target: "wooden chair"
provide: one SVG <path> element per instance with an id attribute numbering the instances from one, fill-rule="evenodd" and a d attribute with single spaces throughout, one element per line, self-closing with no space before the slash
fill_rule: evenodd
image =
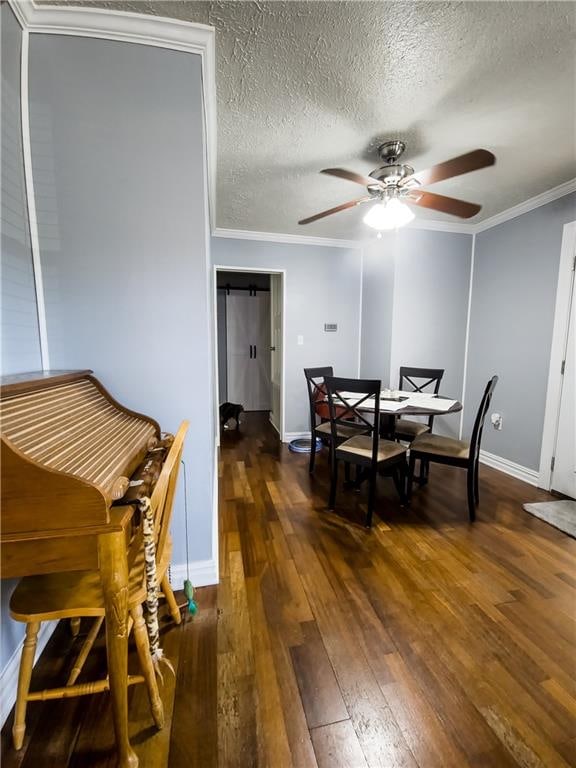
<path id="1" fill-rule="evenodd" d="M 311 439 L 312 443 L 309 462 L 309 471 L 311 475 L 314 471 L 316 450 L 315 443 L 316 438 L 332 443 L 332 432 L 330 422 L 329 407 L 326 398 L 326 389 L 324 385 L 324 379 L 328 376 L 333 376 L 333 369 L 330 365 L 325 367 L 305 368 L 304 373 L 307 385 L 309 401 Z M 356 434 L 360 434 L 365 431 L 362 426 L 357 427 L 349 421 L 337 429 L 337 441 L 342 441 Z"/>
<path id="2" fill-rule="evenodd" d="M 338 475 L 338 461 L 342 460 L 348 465 L 355 464 L 369 481 L 369 490 L 366 523 L 366 527 L 371 527 L 375 497 L 377 473 L 392 475 L 401 500 L 405 501 L 406 459 L 406 448 L 396 442 L 379 438 L 380 392 L 382 383 L 378 380 L 368 380 L 339 378 L 327 376 L 324 381 L 328 399 L 333 447 L 331 454 L 331 476 L 329 508 L 334 510 Z M 365 434 L 357 434 L 343 441 L 339 441 L 339 430 L 346 425 L 349 418 L 355 418 Z M 374 422 L 370 423 L 360 406 L 373 405 Z M 353 404 L 347 402 L 342 396 L 341 392 L 352 392 L 358 394 L 358 400 Z M 357 482 L 361 481 L 362 475 Z"/>
<path id="3" fill-rule="evenodd" d="M 475 420 L 470 443 L 443 436 L 431 434 L 424 434 L 414 439 L 410 447 L 408 497 L 410 501 L 416 460 L 446 464 L 463 468 L 467 470 L 467 494 L 469 518 L 472 523 L 475 519 L 475 509 L 479 502 L 478 473 L 479 454 L 484 422 L 498 378 L 494 375 L 486 386 Z"/>
<path id="4" fill-rule="evenodd" d="M 400 370 L 399 381 L 399 389 L 404 391 L 423 392 L 427 391 L 437 395 L 445 370 L 402 366 Z M 394 435 L 395 439 L 411 443 L 417 436 L 432 431 L 433 427 L 434 415 L 430 415 L 427 423 L 413 420 L 400 418 L 396 421 Z"/>
<path id="5" fill-rule="evenodd" d="M 26 633 L 21 658 L 13 730 L 14 747 L 18 750 L 23 746 L 27 703 L 31 701 L 66 698 L 109 690 L 108 678 L 77 684 L 77 680 L 104 620 L 104 601 L 98 571 L 77 571 L 26 577 L 19 582 L 10 600 L 10 613 L 13 619 L 26 623 Z M 38 633 L 42 622 L 70 618 L 76 626 L 81 617 L 96 617 L 71 670 L 65 686 L 31 693 L 30 686 Z M 177 624 L 181 621 L 180 612 L 167 577 L 172 547 L 169 528 L 184 440 L 189 422 L 183 422 L 168 453 L 151 496 L 151 504 L 154 515 L 158 582 L 168 603 L 171 615 Z M 128 675 L 127 685 L 146 682 L 153 719 L 159 729 L 163 727 L 164 719 L 163 709 L 152 661 L 142 607 L 146 599 L 144 549 L 141 534 L 133 536 L 129 552 L 130 569 L 128 603 L 130 619 L 126 632 L 133 630 L 142 675 Z"/>

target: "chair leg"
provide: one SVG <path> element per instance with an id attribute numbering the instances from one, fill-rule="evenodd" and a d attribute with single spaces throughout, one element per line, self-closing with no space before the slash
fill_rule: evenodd
<path id="1" fill-rule="evenodd" d="M 351 466 L 349 462 L 345 462 L 344 464 L 345 476 L 345 481 L 348 486 L 351 482 Z"/>
<path id="2" fill-rule="evenodd" d="M 167 574 L 165 574 L 161 581 L 161 589 L 167 601 L 171 616 L 176 624 L 180 624 L 182 620 L 181 614 L 168 578 Z"/>
<path id="3" fill-rule="evenodd" d="M 371 528 L 372 524 L 374 504 L 375 500 L 377 471 L 373 469 L 370 474 L 369 483 L 368 504 L 367 508 L 366 527 Z"/>
<path id="4" fill-rule="evenodd" d="M 477 459 L 474 468 L 474 495 L 476 507 L 479 503 L 479 463 Z"/>
<path id="5" fill-rule="evenodd" d="M 400 462 L 395 470 L 398 476 L 398 483 L 396 486 L 400 497 L 401 505 L 404 506 L 407 502 L 407 485 L 408 465 L 406 461 Z"/>
<path id="6" fill-rule="evenodd" d="M 81 622 L 81 617 L 75 617 L 70 619 L 70 632 L 73 637 L 77 637 L 79 634 Z"/>
<path id="7" fill-rule="evenodd" d="M 15 708 L 14 723 L 12 730 L 14 748 L 18 750 L 22 749 L 26 726 L 25 722 L 28 697 L 35 654 L 37 643 L 37 638 L 41 623 L 39 622 L 29 622 L 26 626 L 26 634 L 23 646 L 19 671 L 17 695 Z"/>
<path id="8" fill-rule="evenodd" d="M 420 486 L 426 485 L 428 480 L 428 461 L 423 458 L 420 461 L 420 472 L 418 481 Z"/>
<path id="9" fill-rule="evenodd" d="M 139 659 L 143 674 L 146 682 L 151 709 L 154 721 L 158 729 L 162 729 L 164 725 L 164 714 L 162 701 L 159 692 L 150 650 L 147 632 L 143 616 L 142 606 L 138 604 L 131 609 L 130 612 L 134 622 L 134 635 Z"/>
<path id="10" fill-rule="evenodd" d="M 104 621 L 104 616 L 95 619 L 71 670 L 66 685 L 69 686 L 74 685 L 83 668 L 85 661 L 93 646 L 97 636 Z"/>
<path id="11" fill-rule="evenodd" d="M 414 480 L 415 467 L 416 459 L 411 451 L 408 468 L 407 489 L 407 503 L 410 504 L 412 495 L 412 488 Z"/>
<path id="12" fill-rule="evenodd" d="M 329 502 L 329 509 L 333 510 L 335 507 L 336 493 L 338 473 L 338 461 L 334 458 L 332 458 L 331 467 L 330 489 Z"/>
<path id="13" fill-rule="evenodd" d="M 467 493 L 468 509 L 470 522 L 475 522 L 475 508 L 474 485 L 474 469 L 473 465 L 467 470 Z"/>
<path id="14" fill-rule="evenodd" d="M 309 459 L 309 472 L 311 475 L 314 471 L 315 464 L 316 448 L 316 440 L 315 435 L 316 434 L 312 433 L 311 438 L 311 447 Z"/>

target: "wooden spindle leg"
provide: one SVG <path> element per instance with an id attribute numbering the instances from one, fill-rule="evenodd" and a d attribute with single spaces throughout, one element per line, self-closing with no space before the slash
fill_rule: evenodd
<path id="1" fill-rule="evenodd" d="M 26 634 L 23 646 L 19 673 L 17 695 L 15 710 L 14 723 L 12 731 L 14 748 L 19 751 L 23 745 L 25 730 L 25 719 L 31 678 L 37 642 L 37 637 L 40 626 L 40 622 L 29 622 L 26 626 Z"/>
<path id="2" fill-rule="evenodd" d="M 127 673 L 128 663 L 128 570 L 125 543 L 125 535 L 123 531 L 100 535 L 99 542 L 100 571 L 105 607 L 107 660 L 118 760 L 118 768 L 138 768 L 138 759 L 131 747 L 128 736 L 128 677 Z"/>
<path id="3" fill-rule="evenodd" d="M 161 582 L 161 589 L 168 604 L 171 616 L 176 624 L 180 624 L 182 620 L 181 614 L 168 578 L 166 573 Z"/>
<path id="4" fill-rule="evenodd" d="M 70 619 L 70 632 L 73 637 L 77 637 L 79 634 L 81 623 L 81 617 L 75 617 Z"/>
<path id="5" fill-rule="evenodd" d="M 131 609 L 131 613 L 134 623 L 134 636 L 140 663 L 147 687 L 151 709 L 154 721 L 158 729 L 162 729 L 164 725 L 164 713 L 162 701 L 159 692 L 154 668 L 150 651 L 149 641 L 143 616 L 142 605 L 137 605 Z"/>

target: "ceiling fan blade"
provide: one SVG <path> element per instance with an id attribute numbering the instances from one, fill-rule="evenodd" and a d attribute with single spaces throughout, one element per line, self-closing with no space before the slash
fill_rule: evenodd
<path id="1" fill-rule="evenodd" d="M 416 172 L 410 179 L 416 179 L 420 184 L 424 186 L 486 167 L 494 165 L 496 159 L 493 153 L 483 149 L 479 149 L 451 159 L 423 171 Z"/>
<path id="2" fill-rule="evenodd" d="M 330 168 L 321 170 L 321 173 L 334 176 L 348 180 L 364 186 L 382 185 L 378 180 L 373 178 L 340 168 Z"/>
<path id="3" fill-rule="evenodd" d="M 433 193 L 419 190 L 405 199 L 412 204 L 439 211 L 463 218 L 469 218 L 477 214 L 481 209 L 480 205 L 467 202 L 462 200 Z"/>
<path id="4" fill-rule="evenodd" d="M 356 206 L 373 198 L 366 196 L 342 204 L 333 208 L 324 211 L 299 221 L 298 224 L 303 225 L 308 224 L 322 218 L 339 212 Z"/>

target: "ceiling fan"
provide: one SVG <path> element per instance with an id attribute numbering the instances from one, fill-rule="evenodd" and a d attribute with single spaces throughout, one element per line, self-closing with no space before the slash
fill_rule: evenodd
<path id="1" fill-rule="evenodd" d="M 492 153 L 484 149 L 478 149 L 434 166 L 424 171 L 416 172 L 411 166 L 397 162 L 407 147 L 403 141 L 393 140 L 382 143 L 377 150 L 384 165 L 374 170 L 367 176 L 340 168 L 323 169 L 321 173 L 349 180 L 366 187 L 368 194 L 298 221 L 301 226 L 325 217 L 371 201 L 376 203 L 363 218 L 365 223 L 378 230 L 393 229 L 408 223 L 415 217 L 406 203 L 447 213 L 466 219 L 476 215 L 481 209 L 480 205 L 426 191 L 422 187 L 473 171 L 493 165 L 496 159 Z"/>

